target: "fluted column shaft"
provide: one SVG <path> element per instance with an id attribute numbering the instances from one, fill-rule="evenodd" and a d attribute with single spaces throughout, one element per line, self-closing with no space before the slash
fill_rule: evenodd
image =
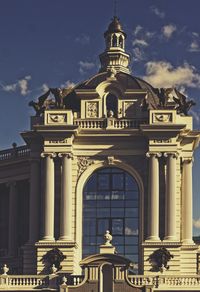
<path id="1" fill-rule="evenodd" d="M 55 202 L 54 195 L 54 162 L 53 158 L 55 157 L 55 154 L 51 153 L 42 153 L 41 157 L 44 157 L 45 161 L 45 172 L 44 193 L 44 229 L 43 240 L 54 240 L 54 200 Z"/>
<path id="2" fill-rule="evenodd" d="M 39 225 L 40 211 L 39 213 L 40 208 L 39 204 L 40 192 L 40 163 L 39 159 L 32 159 L 30 163 L 30 189 L 29 210 L 29 243 L 35 243 L 39 238 Z"/>
<path id="3" fill-rule="evenodd" d="M 183 167 L 182 172 L 183 170 L 182 181 L 182 223 L 183 221 L 182 228 L 182 239 L 183 243 L 187 244 L 191 244 L 193 243 L 192 234 L 193 221 L 192 210 L 193 206 L 192 205 L 192 160 L 193 159 L 189 158 L 183 160 Z"/>
<path id="4" fill-rule="evenodd" d="M 176 189 L 176 164 L 177 154 L 175 153 L 165 153 L 164 155 L 167 159 L 166 180 L 166 201 L 165 206 L 166 204 L 165 219 L 165 240 L 176 240 Z"/>
<path id="5" fill-rule="evenodd" d="M 16 254 L 17 242 L 17 201 L 16 182 L 10 182 L 9 184 L 8 182 L 9 192 L 9 227 L 8 246 L 8 254 L 10 255 L 14 255 Z"/>
<path id="6" fill-rule="evenodd" d="M 158 157 L 161 157 L 160 153 L 147 153 L 147 157 L 149 158 L 149 200 L 148 204 L 149 208 L 148 213 L 149 220 L 148 221 L 148 240 L 160 240 L 159 237 L 159 164 Z"/>
<path id="7" fill-rule="evenodd" d="M 60 220 L 60 235 L 59 239 L 62 240 L 71 240 L 72 238 L 72 161 L 73 157 L 72 154 L 68 153 L 60 153 L 59 155 L 62 159 L 62 163 L 61 194 L 61 199 Z"/>

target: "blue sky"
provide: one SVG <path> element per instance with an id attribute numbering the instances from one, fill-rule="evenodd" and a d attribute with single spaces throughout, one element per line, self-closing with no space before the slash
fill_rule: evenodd
<path id="1" fill-rule="evenodd" d="M 58 87 L 78 82 L 87 78 L 97 72 L 99 64 L 98 56 L 104 49 L 104 40 L 103 35 L 113 15 L 113 0 L 103 0 L 99 1 L 91 0 L 16 0 L 0 0 L 0 100 L 1 104 L 0 125 L 0 149 L 8 148 L 15 141 L 19 145 L 23 143 L 18 133 L 29 129 L 29 117 L 33 112 L 28 106 L 29 101 L 38 97 L 47 87 Z M 118 0 L 118 15 L 128 36 L 126 44 L 127 51 L 132 55 L 131 67 L 133 74 L 144 78 L 157 87 L 167 87 L 171 85 L 176 86 L 182 90 L 198 104 L 190 111 L 194 118 L 194 129 L 200 128 L 200 105 L 199 101 L 200 85 L 200 25 L 199 20 L 200 0 Z M 200 150 L 195 153 L 194 172 L 194 203 L 195 234 L 200 234 L 200 185 L 199 181 L 200 165 Z"/>

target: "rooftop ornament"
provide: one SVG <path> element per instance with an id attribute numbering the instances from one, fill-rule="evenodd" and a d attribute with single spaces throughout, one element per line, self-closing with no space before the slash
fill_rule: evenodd
<path id="1" fill-rule="evenodd" d="M 34 109 L 36 114 L 36 116 L 41 116 L 47 108 L 48 109 L 52 109 L 50 108 L 58 109 L 62 109 L 66 108 L 66 96 L 71 92 L 72 88 L 73 87 L 69 87 L 61 89 L 59 88 L 51 88 L 45 93 L 39 97 L 38 98 L 37 102 L 33 101 L 28 102 L 30 107 L 31 105 Z M 50 94 L 54 95 L 54 99 L 49 99 Z"/>

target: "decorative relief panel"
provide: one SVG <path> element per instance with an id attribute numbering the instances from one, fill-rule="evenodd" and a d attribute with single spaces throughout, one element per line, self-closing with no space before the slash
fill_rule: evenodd
<path id="1" fill-rule="evenodd" d="M 87 102 L 86 105 L 86 117 L 89 118 L 97 118 L 98 116 L 98 102 Z"/>
<path id="2" fill-rule="evenodd" d="M 48 114 L 48 124 L 65 124 L 67 121 L 67 114 Z"/>
<path id="3" fill-rule="evenodd" d="M 90 157 L 80 156 L 82 157 L 78 157 L 78 176 L 80 176 L 90 165 L 94 163 L 94 161 L 89 159 L 91 158 Z"/>
<path id="4" fill-rule="evenodd" d="M 173 117 L 172 113 L 154 113 L 153 116 L 152 122 L 155 123 L 164 123 L 173 122 Z"/>
<path id="5" fill-rule="evenodd" d="M 71 110 L 46 110 L 45 112 L 45 116 L 44 121 L 45 125 L 72 125 L 73 123 L 73 115 Z"/>

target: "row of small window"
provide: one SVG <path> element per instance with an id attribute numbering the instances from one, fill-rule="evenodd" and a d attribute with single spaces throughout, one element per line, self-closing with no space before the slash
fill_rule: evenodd
<path id="1" fill-rule="evenodd" d="M 109 189 L 116 190 L 129 190 L 138 191 L 138 186 L 136 182 L 131 176 L 126 173 L 122 173 L 118 174 L 110 173 L 104 174 L 96 173 L 92 175 L 92 176 L 87 183 L 84 190 L 87 191 L 106 190 L 111 190 Z"/>
<path id="2" fill-rule="evenodd" d="M 97 200 L 84 200 L 83 205 L 84 208 L 97 208 L 114 207 L 112 208 L 119 207 L 123 208 L 125 207 L 134 208 L 138 208 L 139 202 L 136 200 L 131 200 L 133 201 L 127 200 L 126 201 L 120 200 L 116 200 L 111 201 L 103 200 L 95 201 Z"/>
<path id="3" fill-rule="evenodd" d="M 124 245 L 129 246 L 127 245 L 136 246 L 138 245 L 138 236 L 116 236 L 114 237 L 113 238 L 112 243 L 115 247 L 116 246 L 120 245 L 118 246 Z M 85 245 L 89 245 L 93 246 L 97 245 L 98 246 L 104 243 L 104 238 L 101 236 L 88 236 L 84 235 L 83 238 L 83 244 Z"/>
<path id="4" fill-rule="evenodd" d="M 114 235 L 136 236 L 138 236 L 138 219 L 132 218 L 98 218 L 100 219 L 92 218 L 88 219 L 84 218 L 84 224 L 83 228 L 84 232 L 84 236 L 89 236 L 104 235 L 106 230 L 110 230 L 111 234 Z"/>
<path id="5" fill-rule="evenodd" d="M 90 207 L 92 208 L 84 208 L 84 217 L 94 217 L 92 218 L 99 217 L 125 217 L 138 218 L 138 208 L 99 208 L 99 209 Z"/>
<path id="6" fill-rule="evenodd" d="M 138 192 L 136 191 L 101 191 L 103 190 L 95 191 L 96 190 L 91 191 L 87 190 L 89 191 L 84 190 L 83 196 L 84 200 L 138 200 Z"/>

